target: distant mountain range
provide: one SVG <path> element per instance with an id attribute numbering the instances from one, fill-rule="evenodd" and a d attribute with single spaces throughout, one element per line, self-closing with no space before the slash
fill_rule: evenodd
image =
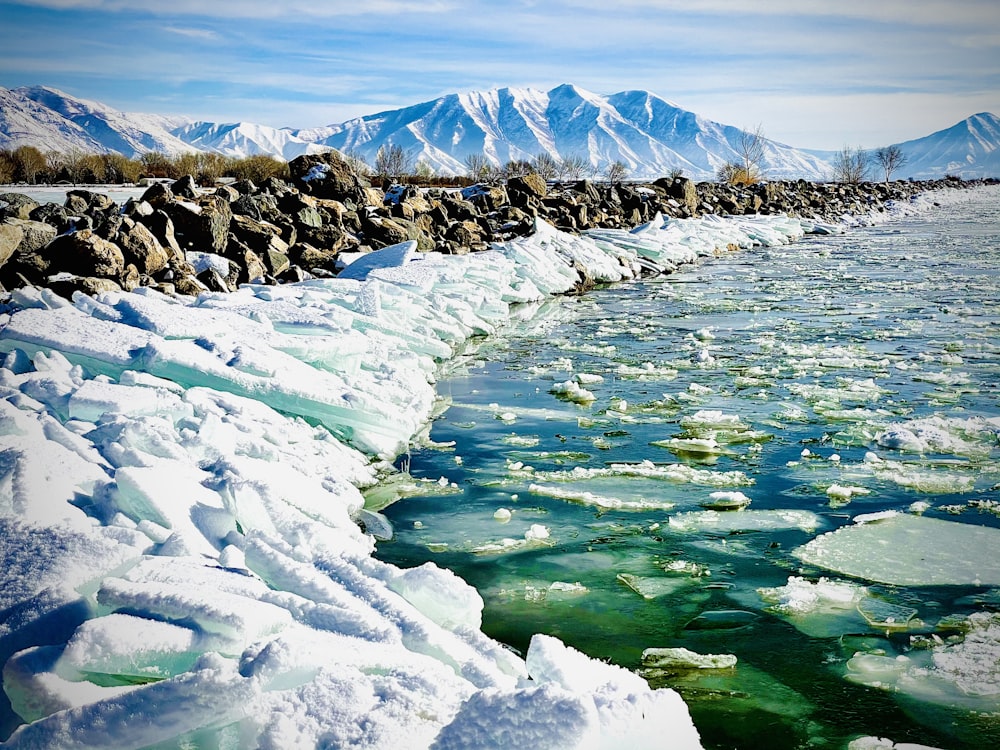
<path id="1" fill-rule="evenodd" d="M 133 157 L 153 150 L 170 155 L 205 150 L 240 157 L 263 153 L 284 159 L 334 148 L 363 158 L 371 164 L 382 145 L 402 146 L 414 163 L 422 161 L 439 174 L 465 174 L 465 158 L 471 154 L 484 154 L 497 165 L 546 153 L 557 159 L 580 156 L 600 171 L 615 161 L 624 162 L 633 178 L 656 178 L 678 169 L 694 179 L 712 178 L 721 164 L 737 160 L 741 129 L 711 121 L 647 91 L 626 91 L 604 97 L 565 83 L 547 92 L 524 88 L 506 88 L 450 95 L 402 109 L 383 112 L 320 128 L 306 129 L 276 128 L 245 122 L 224 124 L 194 121 L 188 118 L 120 112 L 100 103 L 76 98 L 43 85 L 0 90 L 0 149 L 32 144 L 44 151 L 118 152 Z M 893 177 L 937 178 L 951 173 L 967 178 L 1000 175 L 1000 117 L 983 112 L 924 138 L 898 143 L 908 161 Z M 828 179 L 834 152 L 799 149 L 766 139 L 762 166 L 767 178 Z"/>

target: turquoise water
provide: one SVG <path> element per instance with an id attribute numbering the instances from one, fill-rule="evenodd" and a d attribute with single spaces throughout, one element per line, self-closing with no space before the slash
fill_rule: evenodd
<path id="1" fill-rule="evenodd" d="M 793 245 L 729 254 L 672 276 L 617 285 L 546 305 L 530 320 L 458 357 L 436 386 L 446 408 L 430 429 L 431 444 L 407 457 L 411 476 L 439 482 L 384 509 L 397 531 L 393 541 L 379 545 L 378 557 L 407 567 L 429 560 L 459 572 L 485 599 L 483 631 L 523 652 L 533 632 L 550 633 L 592 656 L 641 670 L 644 649 L 673 647 L 738 657 L 736 668 L 645 672 L 652 685 L 675 687 L 685 696 L 706 747 L 842 747 L 861 734 L 951 748 L 998 746 L 1000 732 L 1000 686 L 970 707 L 957 696 L 937 698 L 848 678 L 854 654 L 914 656 L 925 639 L 954 637 L 957 623 L 972 612 L 1000 612 L 996 583 L 898 584 L 891 573 L 870 580 L 816 567 L 791 554 L 813 538 L 852 523 L 853 516 L 888 510 L 959 524 L 1000 528 L 1000 439 L 1000 357 L 1000 211 L 994 194 L 926 216 Z M 856 601 L 796 617 L 781 609 L 765 590 L 786 586 L 792 576 L 850 584 Z M 943 567 L 996 566 L 1000 548 L 949 546 Z M 922 550 L 893 550 L 903 567 L 920 565 Z M 590 392 L 571 400 L 553 387 L 571 380 Z M 704 511 L 748 501 L 744 510 Z"/>

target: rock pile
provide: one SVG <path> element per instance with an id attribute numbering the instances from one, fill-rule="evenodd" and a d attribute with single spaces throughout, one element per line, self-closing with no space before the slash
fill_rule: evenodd
<path id="1" fill-rule="evenodd" d="M 0 193 L 0 282 L 6 290 L 25 285 L 47 286 L 66 296 L 78 289 L 87 293 L 150 286 L 167 293 L 191 295 L 207 291 L 230 291 L 245 282 L 278 283 L 337 274 L 340 253 L 371 250 L 414 239 L 419 250 L 458 254 L 485 249 L 491 242 L 531 233 L 537 216 L 566 231 L 577 232 L 595 228 L 630 228 L 656 216 L 686 217 L 710 214 L 784 213 L 835 222 L 843 215 L 885 210 L 888 202 L 904 200 L 915 194 L 949 186 L 962 187 L 975 183 L 946 181 L 848 185 L 799 181 L 762 183 L 746 187 L 664 178 L 647 185 L 595 183 L 587 180 L 551 186 L 535 174 L 510 179 L 503 185 L 476 185 L 460 190 L 428 189 L 394 185 L 375 188 L 335 152 L 301 156 L 289 163 L 291 182 L 271 178 L 259 185 L 244 180 L 206 192 L 198 189 L 192 177 L 150 186 L 141 197 L 117 206 L 108 196 L 80 189 L 70 191 L 64 205 L 38 203 L 19 193 Z"/>

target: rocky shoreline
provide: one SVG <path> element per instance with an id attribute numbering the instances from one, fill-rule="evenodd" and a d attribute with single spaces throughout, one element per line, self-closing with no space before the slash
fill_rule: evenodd
<path id="1" fill-rule="evenodd" d="M 65 204 L 39 203 L 20 193 L 0 193 L 0 281 L 5 291 L 28 285 L 47 287 L 67 297 L 77 290 L 89 293 L 151 287 L 169 294 L 196 295 L 207 291 L 228 292 L 247 282 L 275 284 L 336 275 L 348 253 L 366 252 L 413 239 L 419 251 L 461 254 L 486 249 L 489 243 L 531 234 L 538 217 L 567 232 L 633 227 L 660 216 L 682 218 L 707 215 L 784 214 L 834 223 L 887 210 L 891 204 L 931 191 L 972 187 L 983 181 L 940 180 L 850 184 L 777 181 L 742 187 L 667 177 L 648 184 L 600 184 L 586 180 L 553 185 L 534 174 L 509 179 L 504 185 L 476 185 L 460 190 L 426 189 L 395 185 L 374 186 L 335 153 L 299 157 L 290 163 L 290 182 L 272 178 L 258 185 L 245 180 L 205 191 L 190 177 L 149 187 L 142 196 L 119 205 L 105 195 L 82 189 L 69 191 Z"/>

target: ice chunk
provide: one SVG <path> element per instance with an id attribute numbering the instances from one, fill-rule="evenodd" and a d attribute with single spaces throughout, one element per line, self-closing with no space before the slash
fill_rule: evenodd
<path id="1" fill-rule="evenodd" d="M 804 562 L 847 575 L 887 584 L 905 586 L 960 585 L 991 586 L 1000 585 L 1000 558 L 990 551 L 1000 548 L 1000 529 L 906 514 L 894 514 L 873 522 L 846 526 L 818 537 L 793 551 L 793 555 Z"/>
<path id="2" fill-rule="evenodd" d="M 737 656 L 730 654 L 702 654 L 694 652 L 682 647 L 675 648 L 646 648 L 641 655 L 644 672 L 654 669 L 660 671 L 676 671 L 692 669 L 726 669 L 734 667 L 737 663 Z"/>
<path id="3" fill-rule="evenodd" d="M 938 643 L 930 649 L 910 651 L 906 654 L 856 653 L 847 663 L 846 679 L 885 690 L 904 693 L 920 701 L 993 714 L 1000 698 L 1000 616 L 996 613 L 981 612 L 970 615 L 965 622 L 967 633 L 959 642 Z"/>
<path id="4" fill-rule="evenodd" d="M 97 674 L 150 681 L 173 676 L 188 671 L 194 664 L 201 653 L 213 648 L 212 639 L 179 625 L 122 614 L 112 614 L 85 622 L 76 630 L 59 659 L 56 670 L 68 679 L 76 677 L 76 673 Z"/>
<path id="5" fill-rule="evenodd" d="M 701 506 L 711 510 L 738 510 L 746 507 L 752 502 L 745 494 L 739 491 L 716 491 L 709 494 L 709 499 L 699 502 Z"/>
<path id="6" fill-rule="evenodd" d="M 616 579 L 645 599 L 653 599 L 673 593 L 687 585 L 689 581 L 674 577 L 657 577 L 639 576 L 628 573 L 619 573 Z"/>
<path id="7" fill-rule="evenodd" d="M 582 388 L 578 382 L 574 380 L 569 380 L 555 384 L 550 388 L 550 392 L 563 399 L 577 403 L 586 404 L 596 400 L 596 396 L 590 391 L 585 388 Z"/>
<path id="8" fill-rule="evenodd" d="M 757 589 L 757 593 L 768 605 L 768 610 L 788 619 L 797 629 L 812 637 L 831 637 L 854 631 L 862 627 L 862 621 L 858 614 L 857 605 L 866 595 L 865 587 L 845 581 L 837 581 L 822 577 L 814 582 L 800 576 L 790 576 L 784 586 Z"/>
<path id="9" fill-rule="evenodd" d="M 745 530 L 763 531 L 768 530 L 799 529 L 806 531 L 813 531 L 824 526 L 826 522 L 812 511 L 787 509 L 789 510 L 742 510 L 734 512 L 720 512 L 712 510 L 686 512 L 673 515 L 669 519 L 670 528 L 679 531 L 700 531 L 727 532 Z"/>
<path id="10" fill-rule="evenodd" d="M 403 265 L 416 258 L 417 241 L 409 240 L 404 242 L 393 245 L 358 256 L 338 274 L 338 279 L 350 279 L 362 281 L 374 270 L 384 268 L 389 268 Z"/>

